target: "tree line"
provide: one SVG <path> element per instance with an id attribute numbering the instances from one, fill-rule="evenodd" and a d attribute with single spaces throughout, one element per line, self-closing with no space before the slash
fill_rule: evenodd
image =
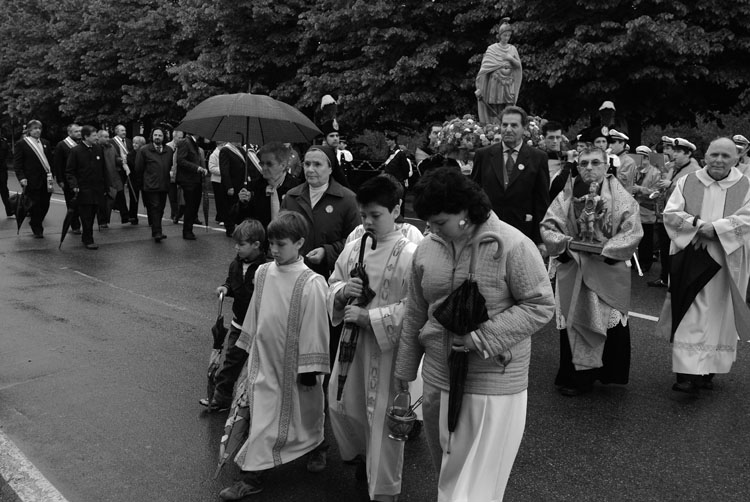
<path id="1" fill-rule="evenodd" d="M 383 0 L 120 0 L 5 0 L 0 16 L 0 107 L 5 130 L 35 117 L 58 129 L 72 121 L 109 125 L 129 121 L 177 124 L 189 108 L 211 95 L 236 92 L 265 93 L 298 107 L 311 117 L 322 95 L 331 94 L 339 100 L 339 121 L 350 130 L 398 125 L 416 128 L 457 115 L 475 112 L 474 79 L 486 47 L 496 39 L 494 31 L 503 16 L 511 17 L 514 29 L 511 41 L 518 49 L 525 69 L 519 104 L 533 113 L 568 124 L 594 113 L 603 100 L 612 100 L 629 124 L 631 135 L 642 125 L 692 121 L 698 113 L 746 114 L 750 108 L 750 1 L 691 2 L 674 0 L 403 0 L 395 2 Z"/>

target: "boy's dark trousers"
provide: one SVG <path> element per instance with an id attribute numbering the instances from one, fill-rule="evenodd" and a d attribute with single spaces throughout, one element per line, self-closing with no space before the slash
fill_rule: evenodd
<path id="1" fill-rule="evenodd" d="M 240 335 L 241 330 L 231 325 L 226 343 L 225 359 L 215 377 L 216 385 L 213 398 L 217 403 L 231 403 L 235 384 L 248 357 L 248 352 L 235 346 L 236 342 Z"/>

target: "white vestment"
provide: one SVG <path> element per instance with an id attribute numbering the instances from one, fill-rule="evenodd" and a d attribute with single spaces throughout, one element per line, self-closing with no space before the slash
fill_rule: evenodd
<path id="1" fill-rule="evenodd" d="M 719 240 L 709 242 L 708 253 L 722 267 L 698 294 L 678 326 L 673 340 L 673 372 L 700 375 L 712 373 L 728 373 L 736 357 L 737 339 L 740 333 L 746 334 L 749 327 L 735 321 L 738 311 L 731 295 L 732 281 L 744 299 L 750 273 L 750 182 L 734 167 L 728 176 L 720 181 L 713 180 L 704 169 L 681 178 L 667 204 L 664 213 L 664 224 L 671 240 L 670 254 L 674 254 L 690 245 L 700 225 L 692 223 L 696 216 L 700 222 L 712 222 Z M 671 319 L 671 300 L 669 296 L 662 311 L 662 317 Z"/>
<path id="2" fill-rule="evenodd" d="M 370 240 L 366 241 L 364 259 L 370 287 L 377 295 L 365 308 L 369 311 L 372 329 L 360 328 L 354 358 L 349 367 L 341 401 L 337 400 L 338 378 L 341 369 L 337 354 L 329 386 L 329 409 L 332 428 L 344 460 L 352 460 L 358 455 L 365 455 L 370 499 L 398 495 L 401 490 L 404 443 L 389 439 L 385 415 L 397 391 L 393 375 L 393 367 L 405 309 L 403 302 L 407 293 L 407 279 L 410 275 L 412 256 L 417 246 L 405 238 L 399 230 L 394 231 L 379 239 L 375 250 L 371 249 Z M 359 258 L 361 240 L 348 243 L 336 262 L 335 269 L 329 280 L 328 308 L 334 326 L 343 322 L 344 310 L 335 308 L 335 294 L 343 288 Z"/>
<path id="3" fill-rule="evenodd" d="M 313 272 L 300 259 L 294 263 L 280 266 L 273 263 L 263 264 L 256 272 L 254 293 L 236 345 L 249 353 L 247 368 L 247 394 L 250 411 L 249 437 L 235 457 L 235 461 L 243 471 L 265 470 L 296 459 L 317 447 L 324 439 L 324 397 L 322 387 L 322 376 L 318 375 L 316 385 L 310 388 L 298 383 L 298 374 L 314 372 L 329 373 L 329 333 L 326 303 L 327 286 L 323 277 Z"/>

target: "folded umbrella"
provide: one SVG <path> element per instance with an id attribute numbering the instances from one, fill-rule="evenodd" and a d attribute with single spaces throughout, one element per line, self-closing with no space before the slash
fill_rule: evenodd
<path id="1" fill-rule="evenodd" d="M 15 212 L 17 223 L 17 234 L 20 233 L 20 229 L 25 219 L 27 214 L 30 210 L 33 205 L 32 201 L 26 194 L 26 189 L 27 188 L 23 187 L 22 192 L 18 194 L 16 207 Z"/>
<path id="2" fill-rule="evenodd" d="M 60 242 L 58 248 L 61 249 L 62 244 L 70 228 L 73 221 L 77 218 L 76 211 L 77 201 L 77 197 L 73 197 L 68 205 L 61 232 Z"/>
<path id="3" fill-rule="evenodd" d="M 359 334 L 359 326 L 353 323 L 345 323 L 341 335 L 338 360 L 339 360 L 339 369 L 337 395 L 337 401 L 341 400 L 349 369 L 355 353 Z M 360 242 L 359 258 L 358 262 L 350 272 L 351 277 L 357 277 L 362 280 L 364 290 L 362 295 L 358 298 L 350 300 L 349 304 L 353 304 L 357 306 L 363 307 L 369 304 L 375 296 L 374 292 L 369 286 L 369 278 L 365 270 L 364 257 L 366 245 L 366 241 L 368 237 L 372 240 L 371 250 L 375 250 L 377 246 L 377 241 L 376 237 L 372 232 L 366 231 L 363 235 Z"/>
<path id="4" fill-rule="evenodd" d="M 215 380 L 216 374 L 219 369 L 223 346 L 228 330 L 224 324 L 224 319 L 222 311 L 224 296 L 223 292 L 219 296 L 218 314 L 215 322 L 211 329 L 213 344 L 207 374 L 207 398 L 206 405 L 209 406 L 215 390 L 216 384 Z"/>
<path id="5" fill-rule="evenodd" d="M 435 309 L 434 314 L 435 319 L 450 332 L 459 336 L 464 336 L 478 328 L 481 324 L 489 319 L 485 299 L 479 291 L 478 286 L 474 278 L 476 259 L 480 242 L 489 238 L 497 242 L 498 249 L 493 258 L 499 259 L 501 251 L 501 240 L 497 234 L 487 232 L 473 238 L 470 243 L 471 253 L 469 277 L 456 289 Z M 449 370 L 449 388 L 448 421 L 449 438 L 447 452 L 450 453 L 450 435 L 455 431 L 460 413 L 469 363 L 469 356 L 468 352 L 451 351 L 448 358 Z"/>
<path id="6" fill-rule="evenodd" d="M 236 396 L 232 404 L 225 426 L 224 434 L 221 439 L 219 453 L 219 461 L 214 475 L 214 479 L 218 478 L 221 470 L 230 457 L 236 455 L 239 450 L 248 438 L 251 419 L 246 385 L 247 379 L 241 376 L 236 391 Z"/>
<path id="7" fill-rule="evenodd" d="M 671 310 L 672 320 L 670 342 L 672 342 L 676 331 L 681 321 L 698 294 L 715 275 L 721 269 L 721 265 L 716 262 L 705 248 L 696 249 L 692 244 L 670 257 L 670 283 L 669 292 L 671 296 Z"/>

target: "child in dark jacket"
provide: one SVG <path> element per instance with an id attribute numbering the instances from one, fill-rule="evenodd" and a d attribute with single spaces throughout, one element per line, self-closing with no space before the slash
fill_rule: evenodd
<path id="1" fill-rule="evenodd" d="M 215 289 L 217 296 L 222 294 L 233 299 L 233 317 L 226 344 L 225 359 L 215 378 L 216 387 L 212 398 L 207 404 L 210 412 L 227 411 L 231 405 L 235 383 L 248 357 L 248 352 L 234 346 L 241 332 L 241 328 L 254 291 L 254 278 L 257 268 L 267 261 L 264 252 L 265 232 L 261 223 L 249 218 L 237 226 L 231 236 L 235 241 L 236 258 L 229 264 L 229 272 L 224 284 Z"/>

